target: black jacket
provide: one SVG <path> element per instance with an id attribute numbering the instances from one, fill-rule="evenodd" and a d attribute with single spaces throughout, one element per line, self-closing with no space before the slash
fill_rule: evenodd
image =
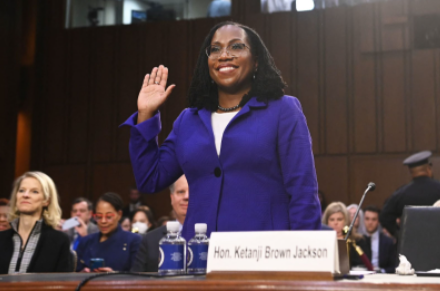
<path id="1" fill-rule="evenodd" d="M 167 233 L 166 226 L 162 226 L 149 232 L 143 237 L 140 245 L 134 262 L 131 268 L 131 272 L 158 272 L 159 256 L 159 243 L 160 239 L 164 237 Z"/>
<path id="2" fill-rule="evenodd" d="M 380 215 L 380 224 L 389 231 L 392 235 L 396 236 L 398 229 L 396 219 L 402 216 L 403 210 L 406 205 L 425 206 L 432 206 L 436 201 L 440 199 L 440 182 L 426 176 L 423 176 L 415 178 L 408 184 L 398 189 L 386 202 Z"/>
<path id="3" fill-rule="evenodd" d="M 69 239 L 65 233 L 56 230 L 44 223 L 42 225 L 41 234 L 33 256 L 27 270 L 27 273 L 41 273 L 64 272 L 73 272 L 73 263 L 71 257 Z M 0 274 L 8 274 L 10 262 L 14 250 L 13 235 L 15 231 L 12 229 L 0 231 Z"/>
<path id="4" fill-rule="evenodd" d="M 379 233 L 379 267 L 384 270 L 388 273 L 394 273 L 397 266 L 397 248 L 393 240 L 382 233 Z M 364 236 L 367 243 L 367 247 L 364 251 L 367 256 L 371 262 L 372 258 L 371 241 L 369 237 Z"/>

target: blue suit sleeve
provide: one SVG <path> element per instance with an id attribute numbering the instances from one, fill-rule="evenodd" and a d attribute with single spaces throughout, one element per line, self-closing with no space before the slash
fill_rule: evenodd
<path id="1" fill-rule="evenodd" d="M 310 134 L 306 122 L 300 103 L 296 98 L 285 98 L 286 101 L 280 109 L 280 115 L 278 129 L 278 156 L 281 167 L 284 183 L 286 191 L 290 197 L 289 207 L 290 229 L 295 230 L 319 230 L 321 227 L 321 209 L 317 194 L 318 187 L 315 167 Z"/>
<path id="2" fill-rule="evenodd" d="M 130 156 L 137 185 L 138 189 L 142 192 L 147 193 L 155 193 L 160 191 L 169 186 L 180 177 L 183 173 L 177 158 L 175 150 L 176 143 L 178 138 L 177 133 L 181 118 L 185 111 L 175 121 L 172 131 L 162 145 L 159 148 L 157 136 L 161 130 L 160 112 L 151 118 L 139 124 L 136 124 L 137 117 L 137 113 L 131 116 L 123 125 L 131 126 L 131 134 L 129 146 Z"/>
<path id="3" fill-rule="evenodd" d="M 85 268 L 90 266 L 88 266 L 90 258 L 89 255 L 85 254 L 87 253 L 87 243 L 86 245 L 87 239 L 83 238 L 84 239 L 81 239 L 76 250 L 77 256 L 77 264 L 76 271 L 79 272 L 83 270 Z"/>

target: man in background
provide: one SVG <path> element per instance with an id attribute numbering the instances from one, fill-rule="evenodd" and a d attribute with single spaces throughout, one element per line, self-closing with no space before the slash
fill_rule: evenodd
<path id="1" fill-rule="evenodd" d="M 142 240 L 134 262 L 131 269 L 132 272 L 158 272 L 159 254 L 159 240 L 167 234 L 166 226 L 161 226 L 150 232 L 145 235 Z M 172 185 L 170 187 L 170 195 L 172 207 L 176 216 L 176 220 L 180 223 L 180 230 L 181 232 L 186 215 L 188 206 L 189 192 L 188 184 L 185 176 L 183 175 Z"/>
<path id="2" fill-rule="evenodd" d="M 369 247 L 365 251 L 365 253 L 370 260 L 375 270 L 382 273 L 395 273 L 397 257 L 397 251 L 393 239 L 382 233 L 379 229 L 379 218 L 380 210 L 374 206 L 367 206 L 364 211 L 364 221 L 367 235 L 364 235 L 365 238 Z"/>
<path id="3" fill-rule="evenodd" d="M 0 231 L 8 230 L 11 227 L 8 220 L 8 216 L 10 208 L 9 205 L 9 200 L 5 198 L 1 198 L 0 201 Z"/>
<path id="4" fill-rule="evenodd" d="M 129 196 L 130 202 L 128 205 L 123 208 L 123 216 L 125 217 L 129 217 L 130 219 L 131 220 L 134 213 L 138 207 L 142 205 L 141 199 L 141 195 L 139 191 L 138 191 L 136 187 L 131 187 L 130 190 Z"/>
<path id="5" fill-rule="evenodd" d="M 92 216 L 93 212 L 93 205 L 88 199 L 81 197 L 74 199 L 72 204 L 71 217 L 76 217 L 79 225 L 69 229 L 66 232 L 71 242 L 71 248 L 75 251 L 81 237 L 87 236 L 88 234 L 95 233 L 99 231 L 98 227 L 93 223 L 91 221 Z"/>
<path id="6" fill-rule="evenodd" d="M 404 160 L 403 164 L 409 167 L 409 171 L 412 177 L 412 181 L 408 184 L 398 189 L 388 200 L 385 204 L 382 212 L 380 216 L 380 223 L 392 236 L 396 237 L 399 228 L 396 221 L 400 218 L 406 205 L 425 206 L 430 206 L 440 199 L 440 182 L 434 179 L 433 178 L 433 174 L 432 165 L 429 160 L 432 154 L 430 151 L 423 151 L 413 155 Z"/>

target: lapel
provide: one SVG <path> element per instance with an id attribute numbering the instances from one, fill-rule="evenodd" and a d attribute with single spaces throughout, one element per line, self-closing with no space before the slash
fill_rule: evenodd
<path id="1" fill-rule="evenodd" d="M 259 108 L 266 107 L 267 103 L 263 101 L 258 101 L 256 97 L 253 97 L 248 101 L 231 121 L 231 123 L 242 116 L 249 114 L 250 110 L 250 108 Z M 211 133 L 213 139 L 213 132 L 212 128 L 211 119 L 212 112 L 206 109 L 207 108 L 203 108 L 201 109 L 194 109 L 193 108 L 194 112 L 198 112 L 198 114 L 203 123 L 207 130 Z"/>
<path id="2" fill-rule="evenodd" d="M 46 236 L 45 235 L 48 227 L 51 227 L 45 224 L 44 221 L 42 223 L 40 236 L 38 241 L 33 255 L 27 269 L 27 272 L 33 272 L 34 266 L 36 263 L 37 258 L 40 253 L 41 250 L 43 245 L 45 245 L 45 243 L 44 241 Z M 45 254 L 44 254 L 42 255 L 47 255 Z"/>

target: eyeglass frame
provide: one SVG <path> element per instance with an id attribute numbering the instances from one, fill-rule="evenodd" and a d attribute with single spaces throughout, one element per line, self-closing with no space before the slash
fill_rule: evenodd
<path id="1" fill-rule="evenodd" d="M 225 47 L 221 47 L 217 45 L 210 45 L 205 48 L 205 53 L 209 59 L 210 57 L 211 59 L 210 55 L 208 55 L 208 49 L 214 46 L 216 47 L 220 47 L 220 48 L 219 57 L 218 55 L 217 59 L 220 58 L 221 55 L 224 49 L 226 49 L 226 54 L 231 57 L 237 57 L 239 56 L 232 55 L 228 48 L 236 44 L 238 44 L 242 45 L 250 51 L 251 51 L 251 48 L 244 43 L 233 43 Z M 216 58 L 211 58 L 213 59 L 215 59 Z"/>

